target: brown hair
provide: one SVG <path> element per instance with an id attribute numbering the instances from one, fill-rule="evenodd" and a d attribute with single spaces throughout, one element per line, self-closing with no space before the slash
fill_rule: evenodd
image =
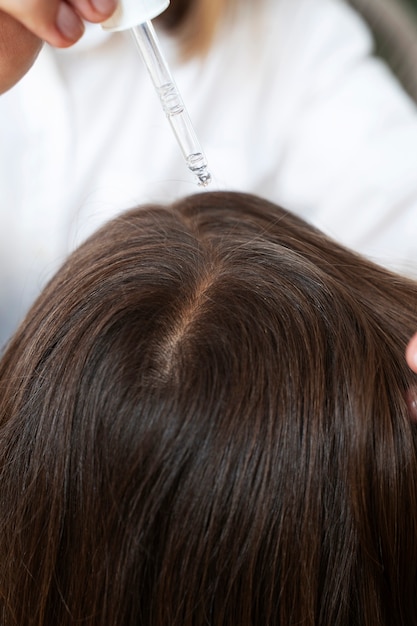
<path id="1" fill-rule="evenodd" d="M 408 626 L 417 622 L 417 464 L 415 430 L 404 398 L 417 381 L 403 359 L 407 339 L 416 328 L 417 284 L 395 276 L 342 248 L 299 219 L 260 198 L 236 193 L 203 193 L 168 206 L 147 206 L 123 215 L 103 227 L 71 256 L 36 302 L 0 362 L 0 619 L 2 626 L 235 626 L 378 626 Z"/>

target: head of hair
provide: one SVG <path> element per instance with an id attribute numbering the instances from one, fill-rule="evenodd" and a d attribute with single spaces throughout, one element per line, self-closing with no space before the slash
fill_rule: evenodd
<path id="1" fill-rule="evenodd" d="M 417 381 L 405 363 L 404 350 L 416 324 L 417 286 L 340 247 L 303 221 L 265 200 L 245 194 L 219 192 L 194 195 L 168 206 L 143 206 L 112 220 L 75 251 L 42 293 L 6 350 L 0 364 L 0 621 L 3 626 L 232 626 L 314 626 L 409 626 L 417 621 L 417 464 L 415 428 L 405 398 Z"/>

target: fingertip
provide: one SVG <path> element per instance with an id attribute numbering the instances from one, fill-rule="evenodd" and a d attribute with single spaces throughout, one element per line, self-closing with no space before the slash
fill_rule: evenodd
<path id="1" fill-rule="evenodd" d="M 61 41 L 58 43 L 50 41 L 53 45 L 57 45 L 60 47 L 64 47 L 76 42 L 83 35 L 85 28 L 83 22 L 76 12 L 65 2 L 61 2 L 58 8 L 56 19 L 56 27 L 64 39 L 66 41 Z"/>
<path id="2" fill-rule="evenodd" d="M 109 17 L 113 14 L 116 9 L 117 4 L 117 0 L 91 0 L 91 4 L 96 12 L 100 15 L 102 20 Z"/>
<path id="3" fill-rule="evenodd" d="M 413 423 L 417 423 L 417 390 L 414 388 L 409 388 L 406 393 L 406 400 L 409 418 Z"/>
<path id="4" fill-rule="evenodd" d="M 409 343 L 406 350 L 406 358 L 408 366 L 415 372 L 417 373 L 417 332 L 412 338 Z"/>
<path id="5" fill-rule="evenodd" d="M 117 0 L 72 0 L 71 4 L 80 16 L 89 22 L 98 23 L 102 22 L 110 17 L 116 9 L 117 5 Z"/>

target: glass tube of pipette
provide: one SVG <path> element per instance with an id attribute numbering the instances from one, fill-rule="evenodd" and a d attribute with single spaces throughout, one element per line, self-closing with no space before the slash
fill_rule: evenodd
<path id="1" fill-rule="evenodd" d="M 197 176 L 200 185 L 206 186 L 212 179 L 207 167 L 207 161 L 197 138 L 190 119 L 180 94 L 176 86 L 168 66 L 162 54 L 153 24 L 149 21 L 130 29 L 136 44 L 143 59 L 155 88 L 186 162 L 188 168 Z"/>

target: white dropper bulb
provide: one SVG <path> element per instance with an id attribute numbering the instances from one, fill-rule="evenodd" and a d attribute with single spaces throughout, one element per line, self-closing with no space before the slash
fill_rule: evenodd
<path id="1" fill-rule="evenodd" d="M 101 24 L 105 30 L 115 31 L 126 30 L 153 19 L 159 15 L 168 8 L 171 0 L 121 0 L 112 16 Z"/>

